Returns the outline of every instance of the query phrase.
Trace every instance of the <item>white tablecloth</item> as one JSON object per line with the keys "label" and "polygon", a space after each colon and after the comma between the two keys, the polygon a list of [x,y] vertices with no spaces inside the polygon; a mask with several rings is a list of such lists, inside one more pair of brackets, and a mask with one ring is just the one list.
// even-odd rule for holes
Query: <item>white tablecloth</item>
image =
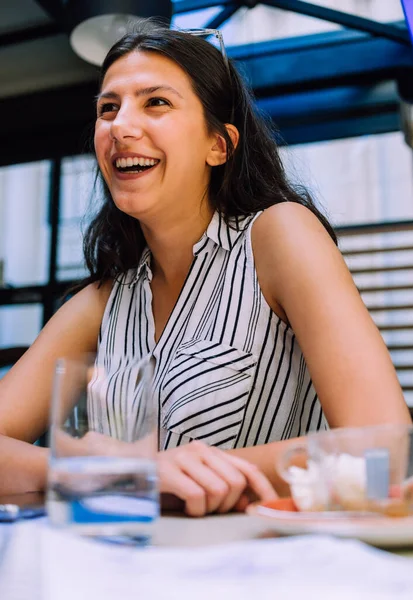
{"label": "white tablecloth", "polygon": [[134,549],[93,542],[50,528],[45,519],[0,526],[0,600],[208,600],[299,600],[413,600],[413,561],[375,549],[353,540],[342,540],[321,536],[304,536],[278,539],[265,537],[265,526],[251,518],[241,515],[230,515],[195,520],[180,518],[162,518],[154,540],[157,546],[147,549]]}

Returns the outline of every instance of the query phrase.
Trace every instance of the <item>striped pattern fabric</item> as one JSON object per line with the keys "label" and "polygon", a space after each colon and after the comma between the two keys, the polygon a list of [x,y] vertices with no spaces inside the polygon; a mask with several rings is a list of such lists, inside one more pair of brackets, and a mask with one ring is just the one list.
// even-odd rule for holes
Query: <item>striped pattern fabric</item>
{"label": "striped pattern fabric", "polygon": [[[143,252],[138,268],[127,273],[115,282],[103,317],[98,348],[98,361],[111,372],[112,390],[116,390],[116,379],[123,376],[124,367],[139,361],[150,353],[155,359],[154,388],[159,405],[160,447],[164,449],[175,447],[196,439],[223,449],[251,446],[298,436],[313,430],[326,428],[327,424],[294,333],[270,308],[262,295],[255,270],[251,245],[251,227],[258,214],[225,223],[220,214],[215,213],[208,228],[193,250],[194,259],[180,295],[160,338],[155,345],[151,287],[151,255],[148,248]],[[91,414],[98,416],[96,426],[101,432],[117,436],[115,423],[126,418],[133,422],[137,418],[139,402],[133,394],[133,407],[127,407],[107,393],[92,400]]]}

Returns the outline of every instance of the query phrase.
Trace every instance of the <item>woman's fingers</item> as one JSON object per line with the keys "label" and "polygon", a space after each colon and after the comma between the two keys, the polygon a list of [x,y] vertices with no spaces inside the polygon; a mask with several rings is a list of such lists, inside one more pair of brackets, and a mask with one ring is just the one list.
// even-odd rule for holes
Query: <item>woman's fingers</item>
{"label": "woman's fingers", "polygon": [[222,513],[227,512],[232,509],[240,510],[244,510],[251,499],[250,496],[262,501],[269,501],[275,499],[277,495],[269,481],[261,471],[254,465],[242,459],[215,448],[208,448],[209,451],[206,456],[206,463],[228,484],[228,492],[216,510]]}
{"label": "woman's fingers", "polygon": [[233,511],[238,512],[245,512],[245,511],[247,507],[251,502],[251,500],[246,493],[242,494],[238,501],[233,508]]}
{"label": "woman's fingers", "polygon": [[278,496],[273,487],[265,475],[260,471],[256,465],[233,455],[227,453],[226,456],[231,463],[240,470],[247,480],[248,486],[252,492],[256,495],[258,500],[266,502],[276,499]]}
{"label": "woman's fingers", "polygon": [[[213,510],[222,513],[228,512],[236,505],[247,485],[247,480],[243,473],[234,465],[229,461],[226,453],[213,448],[208,448],[208,452],[205,455],[204,459],[209,468],[226,484],[226,489],[225,493],[214,499],[214,506]],[[212,505],[211,500],[208,504]]]}
{"label": "woman's fingers", "polygon": [[182,459],[178,464],[181,468],[183,472],[187,475],[205,491],[206,497],[206,512],[215,512],[229,493],[230,489],[227,480],[218,473],[215,469],[211,468],[211,457],[208,448],[207,451],[197,455],[189,455]]}
{"label": "woman's fingers", "polygon": [[195,441],[184,446],[160,452],[158,456],[158,463],[161,492],[174,494],[185,501],[187,514],[194,516],[199,516],[208,512],[214,512],[222,502],[228,492],[228,486],[223,478],[207,465],[207,456],[212,452],[211,448],[200,442]]}
{"label": "woman's fingers", "polygon": [[200,442],[195,441],[187,445],[159,453],[159,475],[161,487],[161,492],[174,494],[185,502],[186,513],[192,516],[200,516],[212,512],[227,512],[232,509],[244,510],[251,496],[262,501],[268,501],[277,497],[272,486],[263,473],[254,465],[219,449],[207,446]]}
{"label": "woman's fingers", "polygon": [[190,477],[181,471],[182,470],[170,460],[160,461],[158,469],[159,477],[161,484],[161,492],[169,494],[173,494],[185,502],[185,512],[190,516],[196,517],[205,515],[207,511],[207,498],[205,490]]}

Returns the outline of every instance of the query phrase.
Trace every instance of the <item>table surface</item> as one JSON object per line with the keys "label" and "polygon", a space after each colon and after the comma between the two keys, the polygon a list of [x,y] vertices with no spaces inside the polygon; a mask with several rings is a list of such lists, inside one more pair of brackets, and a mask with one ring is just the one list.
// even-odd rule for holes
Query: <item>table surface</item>
{"label": "table surface", "polygon": [[[234,513],[223,515],[211,515],[201,518],[189,518],[182,514],[172,513],[165,513],[157,523],[152,543],[156,546],[170,547],[174,546],[185,547],[205,546],[246,540],[272,538],[277,537],[277,533],[268,520],[257,517],[252,517],[245,514]],[[36,493],[4,497],[0,495],[0,504],[15,503],[23,506],[40,504],[44,502],[44,495]],[[391,549],[391,553],[413,558],[413,547],[409,548]]]}
{"label": "table surface", "polygon": [[203,546],[234,542],[246,540],[274,537],[274,533],[265,521],[258,518],[253,518],[246,515],[233,513],[225,515],[213,515],[200,518],[190,518],[180,515],[162,516],[155,531],[153,542],[157,546],[173,546],[186,547]]}
{"label": "table surface", "polygon": [[[12,524],[0,524],[0,600],[45,600],[42,590],[44,569],[42,562],[41,530],[46,526],[46,519],[33,519]],[[165,548],[183,548],[217,546],[224,544],[278,537],[276,533],[269,522],[263,519],[242,514],[229,514],[227,515],[213,515],[198,519],[186,517],[182,515],[164,515],[159,520],[154,531],[153,544],[161,550]],[[413,559],[413,549],[391,550],[391,554],[396,554]],[[71,584],[78,589],[75,578]],[[48,573],[53,575],[56,571],[52,568]],[[386,596],[386,600],[393,599],[393,596]],[[323,582],[325,573],[322,569]],[[356,595],[357,599],[365,597]]]}
{"label": "table surface", "polygon": [[[271,526],[267,520],[242,514],[213,515],[196,519],[183,516],[164,516],[159,520],[158,527],[154,534],[153,543],[157,546],[170,546],[189,547],[204,546],[257,539],[273,538],[278,537],[276,531]],[[413,547],[407,548],[390,549],[388,552],[413,559]]]}

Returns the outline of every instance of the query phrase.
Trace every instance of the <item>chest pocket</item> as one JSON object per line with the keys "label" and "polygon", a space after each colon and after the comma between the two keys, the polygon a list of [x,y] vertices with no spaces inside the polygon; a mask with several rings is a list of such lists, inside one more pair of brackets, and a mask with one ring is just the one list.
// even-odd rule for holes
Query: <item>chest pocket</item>
{"label": "chest pocket", "polygon": [[251,388],[257,359],[253,354],[215,341],[195,339],[182,343],[178,348],[165,378],[161,393],[162,413],[162,424],[164,429],[181,436],[180,443],[197,439],[221,448],[230,448],[234,445],[242,423],[247,399]]}

